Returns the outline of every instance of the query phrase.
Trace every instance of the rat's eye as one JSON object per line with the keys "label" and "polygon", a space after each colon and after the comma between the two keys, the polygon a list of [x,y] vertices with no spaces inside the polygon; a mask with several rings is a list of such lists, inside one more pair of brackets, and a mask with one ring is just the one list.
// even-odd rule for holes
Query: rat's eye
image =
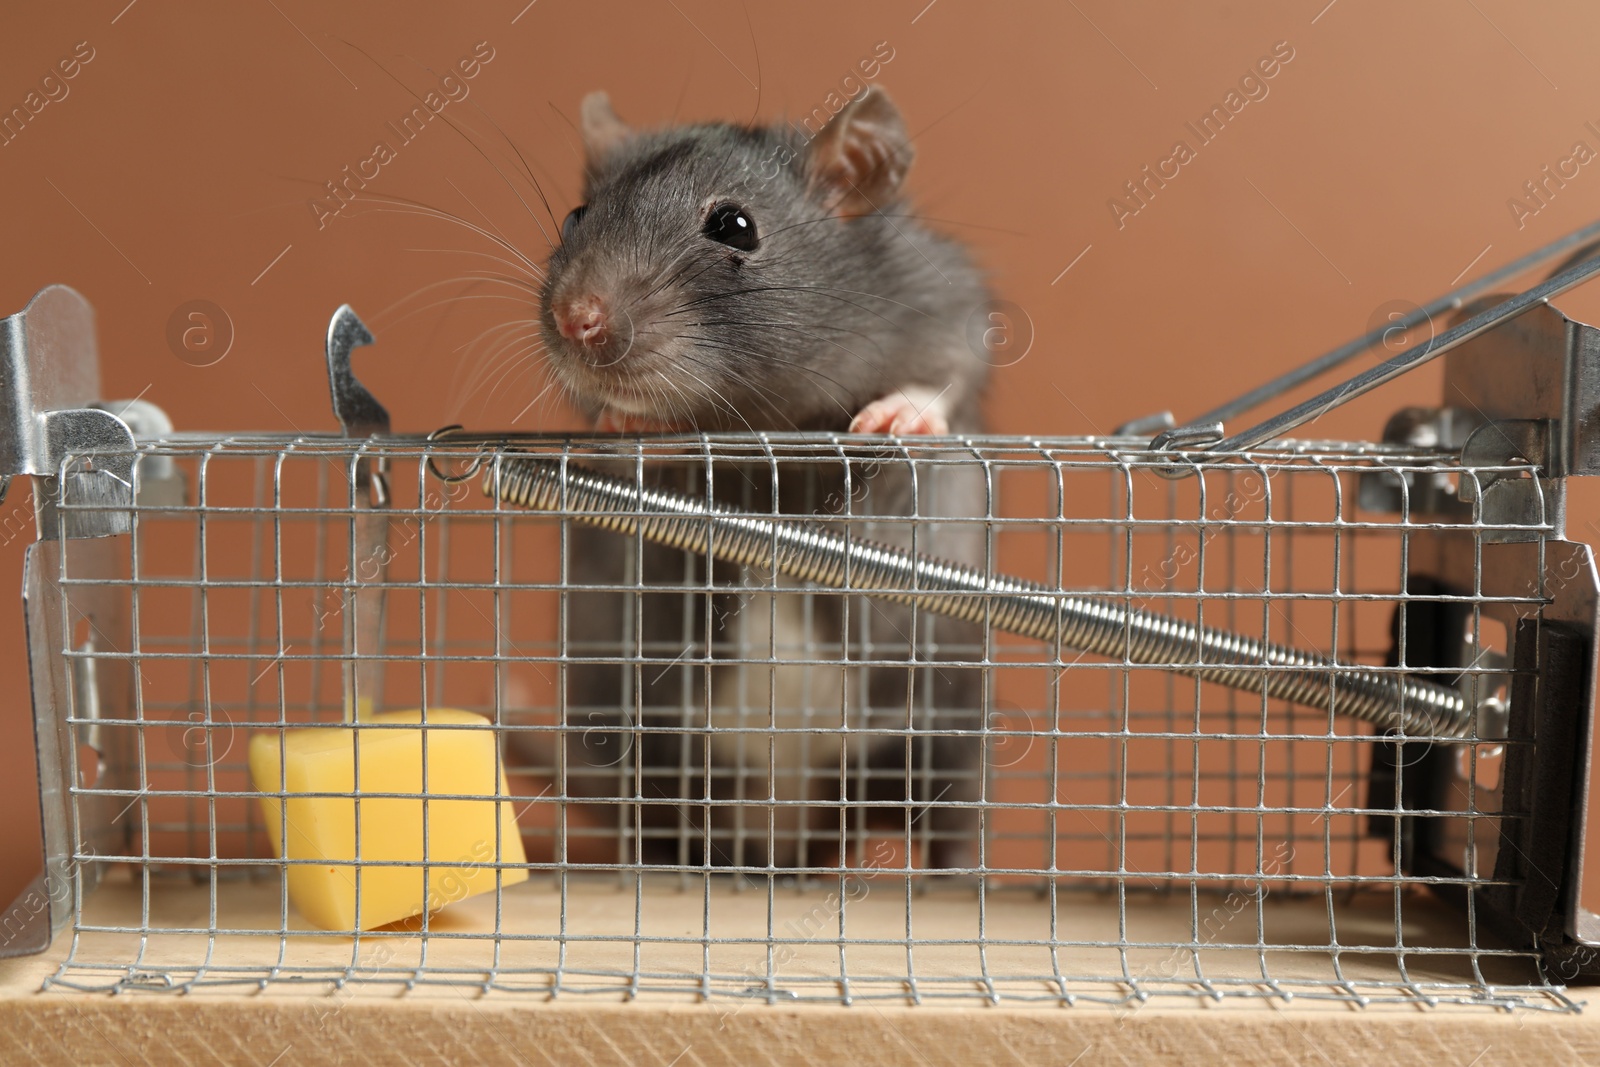
{"label": "rat's eye", "polygon": [[758,243],[758,236],[754,220],[742,207],[731,203],[722,203],[714,206],[706,218],[703,231],[708,238],[736,249],[747,252],[754,251]]}
{"label": "rat's eye", "polygon": [[568,214],[563,222],[561,230],[562,242],[571,241],[572,234],[587,210],[587,205],[579,205]]}

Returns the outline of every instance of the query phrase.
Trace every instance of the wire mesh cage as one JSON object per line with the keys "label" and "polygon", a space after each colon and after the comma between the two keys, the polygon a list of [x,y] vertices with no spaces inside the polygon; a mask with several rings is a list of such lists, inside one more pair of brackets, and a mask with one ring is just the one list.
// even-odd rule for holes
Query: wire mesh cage
{"label": "wire mesh cage", "polygon": [[[1546,376],[1587,389],[1589,329],[1542,304],[1452,351],[1444,407],[1399,415],[1381,443],[1296,442],[1168,451],[1141,437],[903,441],[830,435],[616,438],[186,435],[95,398],[93,376],[25,398],[56,447],[16,462],[38,485],[39,540],[29,550],[26,591],[45,830],[47,912],[6,950],[37,949],[64,926],[71,941],[50,985],[75,990],[447,984],[509,993],[675,995],[743,1004],[786,1001],[1141,1003],[1156,995],[1572,1008],[1561,983],[1590,967],[1588,916],[1577,905],[1597,582],[1588,547],[1563,539],[1562,479],[1586,471],[1586,427],[1478,380],[1519,345],[1532,397]],[[33,362],[64,342],[93,353],[81,297],[53,288],[15,319]],[[348,427],[363,395],[329,342],[336,406]]]}

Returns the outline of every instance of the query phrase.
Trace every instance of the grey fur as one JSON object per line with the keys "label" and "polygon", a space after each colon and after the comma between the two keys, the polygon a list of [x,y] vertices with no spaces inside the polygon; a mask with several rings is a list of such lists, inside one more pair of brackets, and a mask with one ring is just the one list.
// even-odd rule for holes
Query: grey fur
{"label": "grey fur", "polygon": [[[567,618],[568,648],[595,661],[565,668],[568,738],[561,785],[567,795],[609,800],[644,862],[795,866],[831,860],[844,823],[907,834],[915,822],[930,866],[963,866],[973,861],[979,784],[981,670],[937,665],[983,655],[977,629],[852,597],[811,593],[697,595],[682,590],[704,581],[703,562],[654,546],[573,527]],[[605,134],[585,173],[586,214],[550,259],[540,312],[554,371],[573,400],[591,416],[607,408],[705,430],[844,430],[867,403],[913,385],[944,392],[952,433],[977,432],[986,365],[967,343],[967,321],[989,297],[962,247],[909,217],[898,197],[854,217],[836,217],[837,193],[817,181],[816,141],[795,129],[699,125],[628,135],[602,98],[585,102],[584,122]],[[908,543],[907,523],[871,523],[869,515],[982,516],[985,484],[978,468],[930,470],[890,460],[856,470],[871,475],[866,494],[851,503],[861,535]],[[596,290],[625,312],[624,326],[600,359],[560,337],[551,308],[558,298]],[[850,659],[903,660],[904,667],[637,667],[622,662],[631,654],[663,659],[708,647],[714,657]],[[843,510],[840,471],[784,472],[779,503],[785,511]],[[742,254],[701,234],[704,215],[713,203],[741,204],[757,222],[760,246]],[[718,464],[717,496],[762,512],[773,506],[766,466]],[[918,549],[982,565],[982,523],[928,525],[919,531]],[[849,812],[834,805],[856,798],[906,806]],[[606,592],[584,586],[669,586],[660,593]],[[843,726],[862,732],[847,746],[839,734],[801,732]],[[917,736],[929,726],[967,731],[970,736]],[[684,472],[652,469],[650,477],[681,480]],[[746,801],[738,807],[705,805],[706,798]],[[647,729],[632,749],[634,716]],[[741,580],[717,568],[716,582]]]}
{"label": "grey fur", "polygon": [[[587,212],[572,237],[552,252],[541,302],[541,322],[556,373],[575,400],[591,414],[629,390],[655,407],[654,416],[706,429],[843,430],[866,403],[908,385],[951,386],[953,433],[979,428],[978,401],[987,367],[969,348],[965,324],[990,297],[964,249],[908,216],[901,200],[878,204],[881,211],[850,218],[831,217],[824,193],[808,180],[806,138],[794,129],[707,124],[640,133],[588,166],[584,189]],[[556,295],[596,287],[614,293],[633,323],[633,349],[613,366],[592,367],[557,333],[550,308]],[[736,253],[702,236],[703,212],[715,201],[733,201],[750,210],[762,236],[754,253]]]}

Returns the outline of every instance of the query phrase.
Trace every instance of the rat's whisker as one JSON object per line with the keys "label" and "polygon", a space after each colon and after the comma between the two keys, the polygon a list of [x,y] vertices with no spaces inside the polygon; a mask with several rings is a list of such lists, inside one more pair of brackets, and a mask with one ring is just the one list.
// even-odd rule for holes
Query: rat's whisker
{"label": "rat's whisker", "polygon": [[[449,308],[435,322],[432,333],[424,347],[431,349],[434,337],[457,307],[468,301],[495,301],[514,300],[519,306],[527,307],[526,295],[501,293],[473,293],[486,285],[504,284],[504,279],[477,273],[470,273],[453,278],[443,279],[418,287],[372,317],[372,323],[384,330],[397,326],[431,310],[442,307]],[[397,309],[420,298],[423,294],[458,285],[463,287],[461,291],[417,306],[394,318],[390,318]]]}
{"label": "rat's whisker", "polygon": [[[537,361],[532,358],[534,353],[530,347],[512,348],[513,342],[509,342],[500,357],[502,369],[494,378],[485,382],[483,388],[483,399],[479,407],[480,414],[486,409],[490,401],[501,392],[509,377],[516,372],[531,369],[537,366]],[[509,351],[509,358],[505,355]]]}
{"label": "rat's whisker", "polygon": [[[534,190],[551,222],[553,229],[559,232],[560,225],[538,179],[534,174],[531,165],[513,140],[499,124],[478,105],[474,104],[474,108],[500,135],[506,147],[512,151],[521,167],[522,175]],[[546,235],[547,246],[552,247],[548,235]]]}
{"label": "rat's whisker", "polygon": [[[530,219],[540,231],[546,242],[547,247],[553,248],[554,244],[544,226],[516,188],[497,164],[474,138],[467,133],[468,128],[456,122],[456,113],[447,114],[441,110],[429,108],[435,115],[443,120],[447,126],[457,133],[490,167],[501,180],[523,205]],[[362,49],[346,41],[347,45],[360,51],[404,91],[420,105],[427,106],[424,100],[413,90]],[[543,200],[543,193],[536,180],[529,171],[527,178]],[[484,115],[481,108],[474,104],[474,108]]]}
{"label": "rat's whisker", "polygon": [[386,194],[367,194],[355,198],[351,203],[362,205],[362,213],[376,213],[387,212],[416,215],[448,222],[459,226],[487,239],[507,252],[518,261],[534,280],[543,280],[545,270],[502,236],[451,212],[415,201]]}
{"label": "rat's whisker", "polygon": [[[473,368],[463,381],[453,386],[451,394],[452,401],[465,399],[482,387],[483,383],[503,371],[508,361],[508,353],[523,352],[534,356],[543,352],[543,340],[536,334],[520,328],[518,324],[510,324],[507,328],[485,332],[457,351],[467,350],[467,356],[459,361],[464,366]],[[476,357],[471,354],[474,348],[483,353]]]}
{"label": "rat's whisker", "polygon": [[[481,208],[456,184],[452,178],[446,176],[445,180],[458,195],[474,209],[483,220],[485,226],[491,228],[504,245],[510,247],[510,241],[493,223],[486,212]],[[542,233],[544,233],[543,226],[535,217],[534,222],[538,225]],[[545,234],[547,246],[553,248],[553,244],[550,243],[548,235]],[[499,168],[495,167],[496,172],[504,179],[504,175],[499,173]],[[532,215],[531,209],[529,209],[530,218]],[[527,206],[524,201],[525,209]]]}
{"label": "rat's whisker", "polygon": [[910,212],[877,211],[833,215],[799,221],[766,232],[764,239],[769,240],[796,230],[840,220],[850,220],[866,218],[902,219],[923,223],[930,223],[943,227],[952,227],[998,233],[1016,237],[1028,237],[1027,232]]}
{"label": "rat's whisker", "polygon": [[479,249],[451,248],[407,247],[405,251],[409,252],[430,253],[452,255],[467,255],[488,259],[505,267],[509,270],[523,275],[526,280],[518,279],[518,283],[536,296],[540,293],[542,280],[528,275],[521,265],[512,260]]}
{"label": "rat's whisker", "polygon": [[643,301],[654,296],[670,285],[679,285],[694,280],[683,278],[683,273],[693,264],[684,264],[684,260],[695,250],[695,246],[687,243],[660,272],[661,276],[656,284],[621,307],[617,313],[624,314]]}
{"label": "rat's whisker", "polygon": [[[520,351],[531,356],[537,354],[526,337],[512,336],[501,341],[480,360],[475,362],[474,370],[463,383],[453,388],[450,395],[450,406],[454,407],[465,403],[489,382],[502,374],[516,362]],[[519,350],[518,345],[527,346]]]}
{"label": "rat's whisker", "polygon": [[529,305],[524,295],[506,293],[474,293],[466,292],[433,300],[410,309],[392,320],[388,316],[395,310],[420,296],[429,289],[466,282],[474,285],[483,283],[492,279],[473,278],[469,275],[429,284],[419,288],[372,317],[373,323],[387,329],[395,327],[429,311],[440,307],[451,306],[467,302],[498,301],[511,301],[524,308]]}
{"label": "rat's whisker", "polygon": [[669,315],[691,310],[701,305],[742,295],[749,295],[766,292],[814,295],[832,299],[856,308],[892,324],[892,319],[873,309],[844,298],[841,294],[879,300],[900,307],[929,319],[935,317],[927,311],[881,295],[827,286],[813,285],[764,285],[749,287],[724,293],[705,294],[692,300],[680,303]]}
{"label": "rat's whisker", "polygon": [[[799,372],[836,387],[839,393],[848,396],[849,391],[844,384],[815,368],[799,362],[785,359],[774,354],[731,345],[717,339],[690,334],[680,335],[698,348],[746,358],[752,367],[759,367],[771,362],[792,367]],[[849,416],[855,414],[831,391],[827,391],[828,400]],[[729,374],[738,373],[745,384],[754,384],[755,380],[744,374],[735,366],[726,369]],[[785,421],[790,421],[785,414]]]}
{"label": "rat's whisker", "polygon": [[759,329],[787,331],[807,336],[820,332],[848,334],[859,337],[881,352],[884,344],[862,331],[823,323],[807,322],[792,322],[784,323],[753,320],[719,319],[697,319],[695,326],[700,327],[723,327],[728,326],[746,329]]}

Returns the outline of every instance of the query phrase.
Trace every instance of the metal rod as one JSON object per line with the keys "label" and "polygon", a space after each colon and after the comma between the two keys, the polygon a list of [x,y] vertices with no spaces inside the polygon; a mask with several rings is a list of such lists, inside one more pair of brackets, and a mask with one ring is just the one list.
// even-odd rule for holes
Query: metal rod
{"label": "metal rod", "polygon": [[1414,677],[1340,665],[1304,651],[1130,607],[1112,597],[1066,594],[1035,582],[1006,575],[989,576],[972,567],[844,535],[814,522],[771,519],[670,490],[638,486],[630,481],[546,458],[514,457],[491,466],[484,472],[483,493],[519,507],[554,512],[623,534],[636,534],[680,550],[777,571],[825,587],[850,590],[1124,662],[1167,666],[1192,677],[1316,708],[1326,708],[1414,736],[1459,738],[1474,732],[1476,715],[1459,689]]}
{"label": "metal rod", "polygon": [[[374,712],[383,710],[384,669],[380,657],[385,643],[389,520],[384,512],[389,502],[384,457],[363,455],[354,458],[350,481],[352,515],[350,525],[352,542],[349,581],[354,585],[344,593],[344,649],[351,658],[344,664],[344,713],[347,722],[365,718],[364,707]],[[373,336],[348,303],[337,308],[327,327],[326,356],[333,406],[347,438],[389,433],[389,413],[355,377],[350,365],[353,348],[374,344]]]}
{"label": "metal rod", "polygon": [[1498,269],[1437,298],[1402,317],[1329,351],[1242,395],[1189,421],[1188,426],[1228,421],[1340,365],[1376,344],[1392,329],[1406,330],[1431,320],[1435,315],[1460,308],[1473,298],[1577,245],[1600,236],[1600,221],[1596,221],[1525,255]]}
{"label": "metal rod", "polygon": [[1461,323],[1435,338],[1422,342],[1331,389],[1246,430],[1197,451],[1226,452],[1244,451],[1264,443],[1317,418],[1329,411],[1402,375],[1562,292],[1570,289],[1600,272],[1600,258],[1576,266]]}

